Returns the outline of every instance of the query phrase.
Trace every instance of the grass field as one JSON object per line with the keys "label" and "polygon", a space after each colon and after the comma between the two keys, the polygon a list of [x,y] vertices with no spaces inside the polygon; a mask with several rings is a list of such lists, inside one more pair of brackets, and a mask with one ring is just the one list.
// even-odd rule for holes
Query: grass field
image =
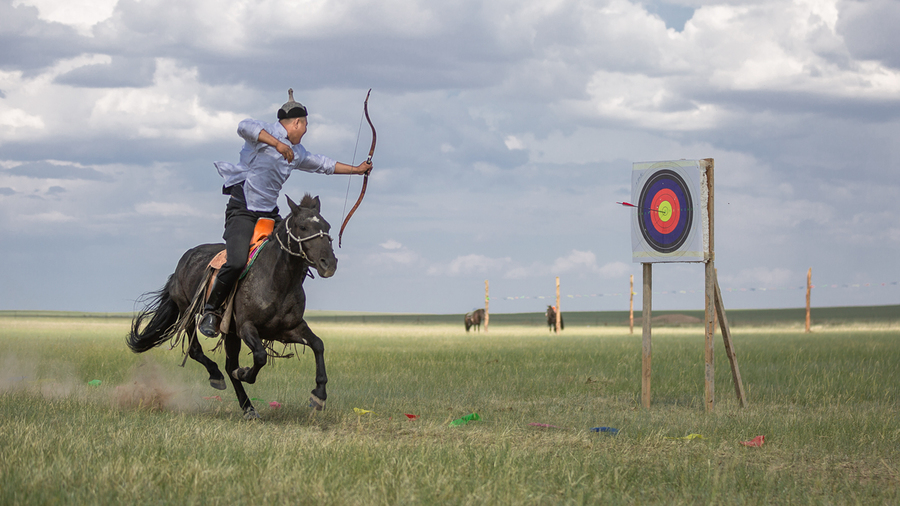
{"label": "grass field", "polygon": [[[900,497],[900,317],[871,320],[862,309],[803,333],[800,323],[767,324],[752,314],[732,328],[750,407],[738,409],[720,338],[716,344],[716,411],[703,411],[703,329],[697,325],[653,328],[653,407],[640,408],[640,329],[631,336],[616,315],[606,325],[580,324],[567,313],[567,329],[559,336],[549,334],[545,326],[492,316],[490,332],[466,334],[461,323],[443,323],[421,316],[401,322],[348,320],[323,315],[310,325],[325,340],[329,396],[325,412],[311,413],[305,404],[315,376],[312,353],[274,362],[248,390],[264,420],[245,423],[231,389],[221,392],[209,388],[203,368],[191,360],[182,370],[180,351],[160,348],[143,355],[130,354],[124,343],[128,318],[25,315],[0,317],[0,504],[249,504],[253,503],[318,504],[898,504]],[[449,421],[476,412],[482,420],[455,427]],[[739,443],[764,434],[764,446],[752,449]],[[589,430],[601,426],[619,428],[616,436]],[[703,439],[673,439],[700,433]],[[358,416],[353,407],[373,411]]]}

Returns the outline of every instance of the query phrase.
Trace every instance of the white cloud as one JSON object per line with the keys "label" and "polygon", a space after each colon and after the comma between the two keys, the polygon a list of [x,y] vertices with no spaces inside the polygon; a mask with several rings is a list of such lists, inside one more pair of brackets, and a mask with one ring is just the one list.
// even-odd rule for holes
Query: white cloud
{"label": "white cloud", "polygon": [[521,150],[526,148],[522,140],[512,135],[510,135],[505,138],[504,142],[506,146],[510,150]]}
{"label": "white cloud", "polygon": [[392,239],[389,239],[389,240],[385,242],[380,244],[381,247],[388,250],[396,250],[402,248],[402,244]]}
{"label": "white cloud", "polygon": [[214,110],[201,104],[200,96],[209,91],[210,86],[199,82],[198,71],[194,68],[186,68],[169,59],[158,59],[152,88],[125,88],[106,91],[95,103],[90,115],[90,127],[99,130],[116,130],[138,138],[169,138],[183,140],[201,141],[213,137],[232,138],[237,124],[244,116],[225,110]]}
{"label": "white cloud", "polygon": [[598,269],[598,272],[602,278],[611,279],[623,278],[629,275],[633,272],[633,265],[621,262],[612,262],[604,265]]}
{"label": "white cloud", "polygon": [[26,5],[36,7],[42,20],[65,24],[76,28],[81,35],[91,35],[91,29],[94,25],[111,17],[118,0],[13,0],[13,6]]}
{"label": "white cloud", "polygon": [[550,269],[551,272],[562,274],[573,271],[590,272],[598,272],[596,256],[593,252],[573,250],[570,254],[564,257],[557,258]]}
{"label": "white cloud", "polygon": [[482,255],[474,254],[470,254],[455,258],[448,265],[436,265],[429,268],[428,275],[444,275],[453,276],[473,274],[486,274],[495,272],[501,270],[507,266],[511,261],[510,257],[498,258],[492,258]]}
{"label": "white cloud", "polygon": [[56,224],[73,222],[78,220],[73,216],[69,215],[59,211],[48,212],[35,214],[27,214],[20,217],[22,220],[34,223],[52,223]]}

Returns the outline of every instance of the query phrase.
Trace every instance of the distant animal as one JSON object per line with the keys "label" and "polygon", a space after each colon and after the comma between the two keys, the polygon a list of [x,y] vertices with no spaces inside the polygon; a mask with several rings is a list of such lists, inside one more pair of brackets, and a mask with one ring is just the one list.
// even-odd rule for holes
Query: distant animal
{"label": "distant animal", "polygon": [[[556,307],[549,305],[546,312],[548,328],[552,331],[556,331]],[[564,329],[564,324],[563,319],[560,313],[560,325],[559,329],[562,330]]]}
{"label": "distant animal", "polygon": [[[306,297],[302,286],[312,266],[323,279],[336,273],[337,261],[333,251],[329,225],[320,214],[320,200],[306,194],[298,206],[289,197],[290,215],[276,224],[269,244],[260,250],[253,265],[238,286],[233,303],[233,315],[228,331],[221,336],[225,352],[225,366],[246,420],[260,417],[245,392],[243,383],[254,384],[260,370],[267,363],[274,341],[308,346],[314,353],[316,367],[315,386],[310,399],[312,408],[323,409],[326,398],[326,375],[323,342],[309,327],[304,319]],[[224,377],[215,362],[205,356],[197,337],[194,315],[202,308],[202,281],[207,278],[207,267],[213,257],[225,248],[225,244],[204,244],[187,251],[162,289],[145,295],[146,307],[136,315],[126,340],[129,348],[136,353],[145,352],[174,337],[173,346],[180,339],[186,339],[188,356],[206,367],[211,387],[221,390],[226,388]],[[242,341],[251,350],[253,361],[252,367],[239,367],[239,357]]]}
{"label": "distant animal", "polygon": [[473,327],[480,332],[480,327],[484,319],[485,312],[484,309],[478,309],[465,315],[465,326],[467,333]]}

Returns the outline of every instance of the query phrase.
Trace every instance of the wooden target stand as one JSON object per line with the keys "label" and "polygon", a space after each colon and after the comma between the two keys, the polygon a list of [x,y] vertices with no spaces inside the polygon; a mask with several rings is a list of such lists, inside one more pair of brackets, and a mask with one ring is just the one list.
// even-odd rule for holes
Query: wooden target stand
{"label": "wooden target stand", "polygon": [[[714,264],[714,159],[700,159],[700,169],[705,170],[708,195],[707,207],[708,215],[708,258],[705,262],[705,407],[708,412],[713,410],[715,404],[714,371],[714,337],[716,321],[719,323],[727,355],[731,368],[735,390],[740,407],[747,407],[747,401],[740,374],[735,351]],[[642,263],[643,272],[642,343],[642,404],[649,409],[651,402],[651,354],[652,263]]]}

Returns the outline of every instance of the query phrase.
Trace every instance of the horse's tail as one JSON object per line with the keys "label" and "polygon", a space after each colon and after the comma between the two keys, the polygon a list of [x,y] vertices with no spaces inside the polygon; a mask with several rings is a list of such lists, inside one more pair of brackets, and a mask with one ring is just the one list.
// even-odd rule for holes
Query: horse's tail
{"label": "horse's tail", "polygon": [[[171,275],[166,284],[161,290],[145,294],[141,299],[145,301],[145,307],[134,317],[131,330],[126,340],[128,346],[134,353],[141,353],[149,350],[163,343],[176,334],[176,325],[179,315],[179,308],[170,295],[169,291],[174,279]],[[149,320],[146,325],[141,328],[145,320]]]}

